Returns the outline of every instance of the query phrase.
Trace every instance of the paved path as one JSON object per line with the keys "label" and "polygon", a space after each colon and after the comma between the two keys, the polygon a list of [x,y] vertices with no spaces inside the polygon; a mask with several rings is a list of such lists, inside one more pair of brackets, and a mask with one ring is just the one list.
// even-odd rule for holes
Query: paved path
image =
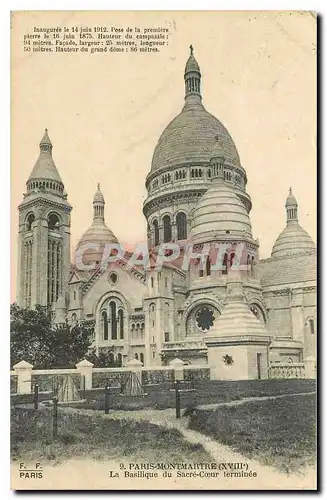
{"label": "paved path", "polygon": [[[189,443],[196,444],[201,444],[203,447],[212,458],[214,462],[233,462],[246,463],[249,470],[255,471],[258,475],[256,479],[247,479],[248,488],[281,489],[310,489],[314,488],[315,480],[315,471],[311,468],[306,470],[304,474],[288,476],[272,467],[266,466],[255,460],[247,458],[240,454],[235,452],[230,448],[194,430],[188,429],[189,417],[175,418],[175,409],[156,410],[152,409],[145,409],[132,411],[114,410],[107,415],[101,412],[102,418],[119,419],[126,419],[140,421],[146,421],[170,429],[177,429]],[[257,401],[312,394],[316,392],[307,393],[287,394],[275,396],[245,398],[241,400],[219,403],[212,405],[201,405],[197,407],[200,409],[212,409],[225,406],[234,406],[246,403],[249,401]],[[61,410],[67,412],[72,412],[77,411],[86,414],[94,415],[94,410],[78,410],[66,407]],[[235,479],[231,479],[235,489]],[[226,478],[227,484],[230,480]]]}

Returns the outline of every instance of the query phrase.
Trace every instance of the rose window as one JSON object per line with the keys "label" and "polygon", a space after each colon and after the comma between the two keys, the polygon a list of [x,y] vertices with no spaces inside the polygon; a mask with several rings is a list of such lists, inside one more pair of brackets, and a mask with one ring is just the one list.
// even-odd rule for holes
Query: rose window
{"label": "rose window", "polygon": [[213,311],[207,307],[202,307],[196,314],[196,318],[195,316],[197,326],[202,332],[206,332],[210,330],[214,323],[215,317]]}

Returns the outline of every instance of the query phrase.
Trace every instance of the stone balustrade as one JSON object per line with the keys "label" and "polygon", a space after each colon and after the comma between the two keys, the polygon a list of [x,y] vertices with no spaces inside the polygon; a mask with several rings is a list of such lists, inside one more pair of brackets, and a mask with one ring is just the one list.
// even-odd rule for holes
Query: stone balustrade
{"label": "stone balustrade", "polygon": [[184,341],[166,342],[162,344],[162,350],[179,350],[183,349],[187,350],[194,349],[206,349],[206,347],[202,340],[198,340],[200,341]]}
{"label": "stone balustrade", "polygon": [[306,378],[305,367],[304,363],[271,363],[269,366],[269,378],[274,379],[294,379],[298,378],[302,379]]}

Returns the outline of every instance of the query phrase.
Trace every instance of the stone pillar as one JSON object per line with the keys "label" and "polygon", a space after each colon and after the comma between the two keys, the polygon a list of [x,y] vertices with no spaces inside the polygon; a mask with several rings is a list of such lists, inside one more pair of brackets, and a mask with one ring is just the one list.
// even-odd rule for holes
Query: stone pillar
{"label": "stone pillar", "polygon": [[144,331],[145,351],[145,356],[144,365],[148,367],[151,363],[151,355],[150,346],[151,342],[150,333],[150,317],[149,302],[146,303],[145,316]]}
{"label": "stone pillar", "polygon": [[79,374],[85,377],[85,390],[91,390],[92,388],[92,372],[94,364],[85,359],[75,365]]}
{"label": "stone pillar", "polygon": [[126,368],[128,368],[128,369],[136,374],[138,379],[139,379],[140,383],[142,383],[142,369],[143,365],[140,361],[136,359],[132,359],[126,363]]}
{"label": "stone pillar", "polygon": [[304,359],[305,373],[305,377],[308,379],[316,379],[316,358],[313,356],[308,356],[305,358]]}
{"label": "stone pillar", "polygon": [[174,369],[174,379],[177,380],[184,380],[184,362],[181,360],[177,358],[176,358],[170,362],[169,365],[171,367]]}
{"label": "stone pillar", "polygon": [[17,375],[17,394],[31,394],[31,385],[32,371],[33,365],[25,361],[21,361],[13,366],[13,368]]}

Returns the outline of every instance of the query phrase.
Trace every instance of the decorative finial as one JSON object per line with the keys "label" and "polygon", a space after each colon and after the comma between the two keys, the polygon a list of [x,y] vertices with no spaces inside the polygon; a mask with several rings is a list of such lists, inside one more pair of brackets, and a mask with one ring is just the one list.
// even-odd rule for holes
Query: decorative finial
{"label": "decorative finial", "polygon": [[100,184],[98,181],[97,185],[97,189],[100,190]]}
{"label": "decorative finial", "polygon": [[48,131],[48,129],[46,127],[45,130],[46,134]]}
{"label": "decorative finial", "polygon": [[292,194],[292,188],[290,186],[289,190],[289,194]]}
{"label": "decorative finial", "polygon": [[190,55],[193,55],[194,47],[193,49],[192,43],[189,48],[190,48]]}

